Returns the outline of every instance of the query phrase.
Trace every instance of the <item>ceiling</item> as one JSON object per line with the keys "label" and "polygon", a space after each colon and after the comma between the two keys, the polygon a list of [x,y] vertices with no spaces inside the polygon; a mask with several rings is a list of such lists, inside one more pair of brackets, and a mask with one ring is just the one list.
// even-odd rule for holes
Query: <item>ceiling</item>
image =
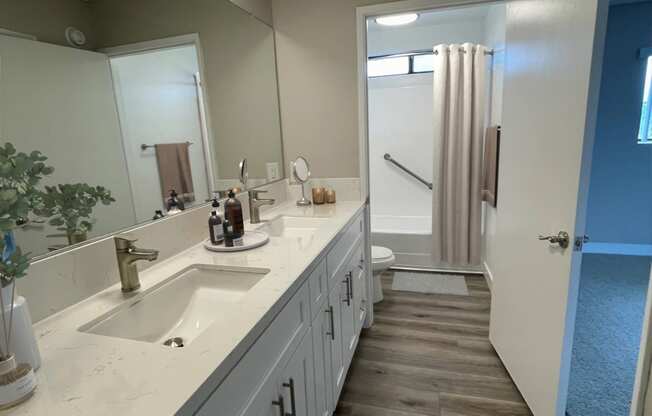
{"label": "ceiling", "polygon": [[377,24],[374,18],[368,19],[368,31],[389,31],[409,27],[432,26],[445,23],[449,24],[458,21],[463,20],[467,21],[476,19],[480,20],[485,19],[490,8],[491,4],[481,5],[450,8],[420,12],[418,20],[410,24],[402,26],[385,26]]}

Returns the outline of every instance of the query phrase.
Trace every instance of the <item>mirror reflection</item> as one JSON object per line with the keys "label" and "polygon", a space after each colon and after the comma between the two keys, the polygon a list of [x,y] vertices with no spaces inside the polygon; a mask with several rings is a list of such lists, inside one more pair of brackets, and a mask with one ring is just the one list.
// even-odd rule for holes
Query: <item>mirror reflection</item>
{"label": "mirror reflection", "polygon": [[[25,161],[36,151],[39,159],[20,163],[42,163],[49,168],[37,179],[38,205],[29,218],[18,218],[15,231],[17,243],[33,256],[42,254],[201,204],[220,191],[236,187],[252,187],[283,178],[283,166],[273,29],[226,0],[69,0],[62,2],[51,0],[0,1],[0,144],[8,167],[18,159]],[[246,161],[247,184],[241,183],[243,157]],[[2,184],[10,173],[3,171]]]}

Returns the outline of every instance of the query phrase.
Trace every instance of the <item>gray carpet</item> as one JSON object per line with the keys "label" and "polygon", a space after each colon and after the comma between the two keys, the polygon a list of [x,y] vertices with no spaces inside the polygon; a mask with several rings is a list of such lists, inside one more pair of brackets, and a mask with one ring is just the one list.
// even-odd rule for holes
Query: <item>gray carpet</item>
{"label": "gray carpet", "polygon": [[650,270],[650,258],[642,257],[606,255],[583,255],[579,300],[573,348],[567,413],[571,416],[628,416],[631,402]]}

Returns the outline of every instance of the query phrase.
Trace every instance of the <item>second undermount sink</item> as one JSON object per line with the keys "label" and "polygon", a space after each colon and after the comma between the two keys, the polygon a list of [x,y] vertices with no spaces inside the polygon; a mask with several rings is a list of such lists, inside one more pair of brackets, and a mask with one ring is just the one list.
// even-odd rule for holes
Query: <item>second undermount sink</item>
{"label": "second undermount sink", "polygon": [[224,319],[229,307],[241,300],[270,270],[265,269],[204,265],[197,264],[187,267],[133,299],[79,328],[79,331],[94,334],[161,344],[176,347],[186,346],[208,327],[219,319]]}
{"label": "second undermount sink", "polygon": [[274,237],[287,237],[291,238],[296,237],[304,237],[308,235],[311,235],[330,219],[323,217],[311,217],[291,216],[281,215],[265,222],[262,226],[258,227],[257,230],[263,231]]}

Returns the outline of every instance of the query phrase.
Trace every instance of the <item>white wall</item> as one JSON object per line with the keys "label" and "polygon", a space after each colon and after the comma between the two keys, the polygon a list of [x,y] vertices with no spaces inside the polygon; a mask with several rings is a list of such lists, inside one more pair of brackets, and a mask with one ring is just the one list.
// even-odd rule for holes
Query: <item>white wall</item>
{"label": "white wall", "polygon": [[189,141],[193,143],[189,148],[192,177],[196,203],[203,203],[209,196],[207,181],[207,176],[194,74],[199,71],[197,52],[193,45],[112,58],[111,63],[127,161],[134,198],[134,206],[138,223],[151,219],[155,211],[163,208],[169,191],[161,189],[155,149],[151,148],[142,151],[141,144],[172,143]]}
{"label": "white wall", "polygon": [[[505,32],[506,8],[504,4],[491,5],[487,16],[485,44],[494,50],[494,54],[491,61],[493,66],[491,80],[492,78],[491,98],[488,121],[488,126],[501,125],[502,121],[503,84],[505,56]],[[500,193],[498,193],[498,207],[493,207],[483,202],[484,211],[483,244],[483,261],[490,280],[492,275],[488,265],[492,263],[494,255],[492,243],[495,241],[496,229],[496,224],[499,211],[500,201]]]}
{"label": "white wall", "polygon": [[385,153],[389,153],[397,160],[432,183],[433,176],[433,132],[432,117],[433,109],[432,74],[410,75],[373,78],[369,80],[369,130],[370,196],[372,223],[372,231],[374,227],[373,216],[381,215],[400,216],[421,216],[430,217],[432,213],[432,193],[428,188],[387,161],[382,158]]}
{"label": "white wall", "polygon": [[[0,142],[13,142],[19,151],[28,152],[39,150],[49,158],[47,162],[56,169],[54,174],[43,181],[45,185],[86,182],[90,185],[101,185],[110,190],[116,201],[109,206],[98,205],[94,212],[97,222],[90,236],[100,235],[134,224],[134,213],[108,62],[105,55],[97,53],[28,40],[0,36]],[[46,238],[45,234],[62,233],[48,226],[19,231],[17,237],[24,250],[36,255],[46,253],[49,245],[66,243],[66,238]]]}
{"label": "white wall", "polygon": [[272,24],[272,13],[271,0],[228,0],[250,13],[254,16],[266,23],[270,25]]}

